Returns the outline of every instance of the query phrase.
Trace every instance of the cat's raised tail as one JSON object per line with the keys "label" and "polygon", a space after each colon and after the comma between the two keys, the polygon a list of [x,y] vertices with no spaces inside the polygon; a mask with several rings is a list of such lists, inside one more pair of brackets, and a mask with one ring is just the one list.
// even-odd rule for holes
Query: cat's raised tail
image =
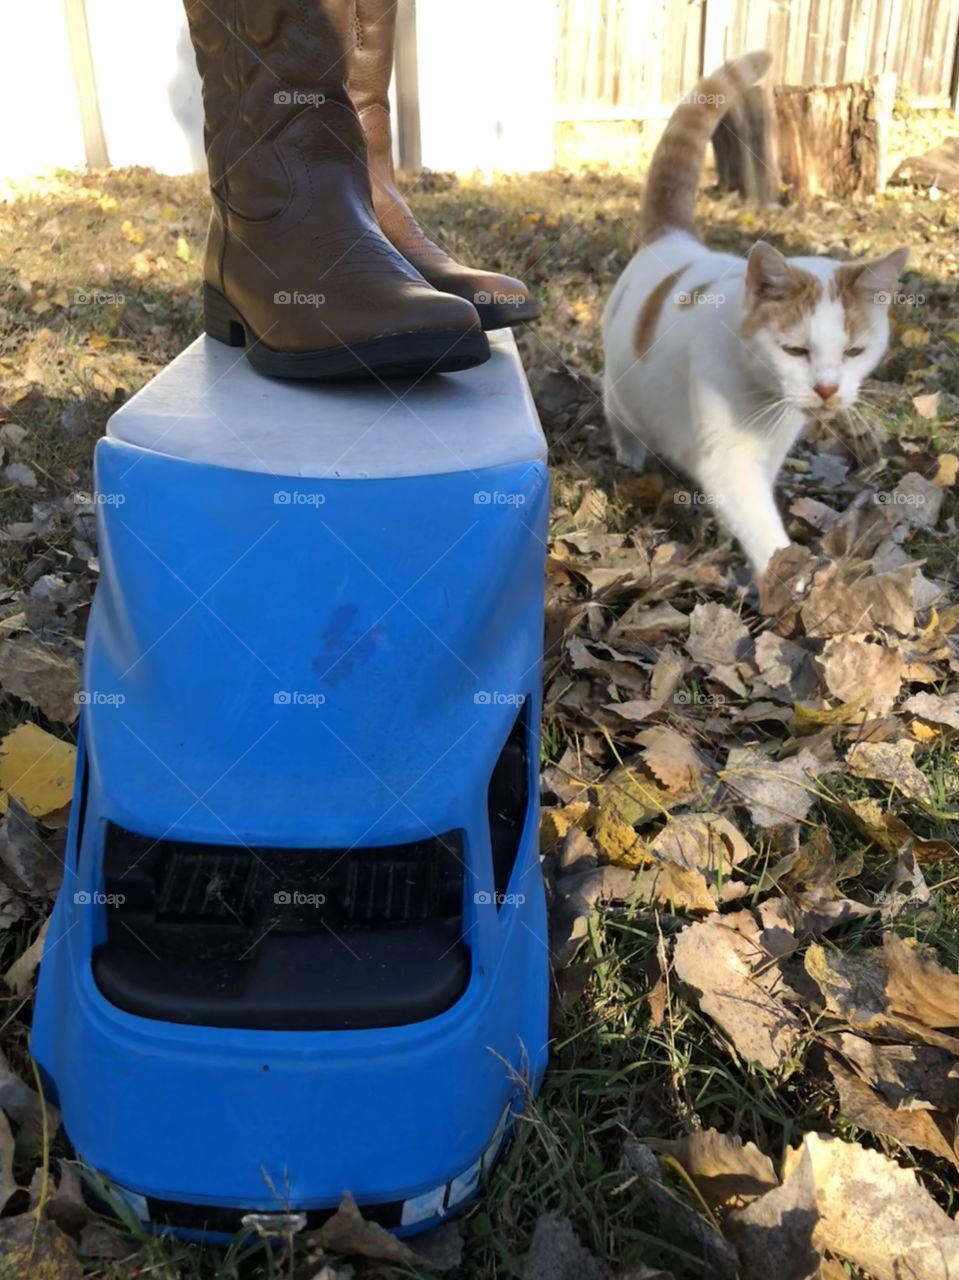
{"label": "cat's raised tail", "polygon": [[669,230],[680,229],[697,236],[694,218],[694,204],[706,146],[720,119],[744,92],[761,78],[771,64],[772,56],[766,51],[757,51],[729,60],[717,70],[703,78],[675,109],[655,150],[644,190],[640,214],[640,231],[642,242],[648,244]]}

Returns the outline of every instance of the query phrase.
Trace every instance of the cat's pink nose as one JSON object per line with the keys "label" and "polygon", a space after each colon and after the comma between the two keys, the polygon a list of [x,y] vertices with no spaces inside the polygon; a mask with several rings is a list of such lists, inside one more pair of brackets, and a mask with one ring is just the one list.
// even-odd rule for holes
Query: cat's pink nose
{"label": "cat's pink nose", "polygon": [[828,402],[838,391],[838,384],[832,383],[818,383],[814,385],[813,389],[824,402]]}

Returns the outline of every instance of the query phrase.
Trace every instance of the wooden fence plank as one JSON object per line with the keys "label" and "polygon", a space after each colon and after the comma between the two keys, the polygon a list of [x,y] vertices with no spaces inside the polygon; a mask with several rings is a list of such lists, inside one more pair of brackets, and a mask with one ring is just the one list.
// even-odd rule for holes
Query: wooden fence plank
{"label": "wooden fence plank", "polygon": [[769,47],[774,59],[770,77],[772,83],[801,86],[857,82],[885,73],[895,73],[903,91],[918,104],[950,106],[955,76],[959,30],[959,0],[556,0],[560,11],[556,85],[557,118],[589,120],[642,118],[667,114],[699,76],[728,58],[755,48]]}

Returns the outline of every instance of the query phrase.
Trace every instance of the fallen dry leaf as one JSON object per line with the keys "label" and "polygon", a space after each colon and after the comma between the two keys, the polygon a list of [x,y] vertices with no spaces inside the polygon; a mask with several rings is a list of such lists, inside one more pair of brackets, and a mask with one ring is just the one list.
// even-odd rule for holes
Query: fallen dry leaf
{"label": "fallen dry leaf", "polygon": [[787,760],[776,762],[754,747],[734,747],[728,754],[726,767],[720,774],[736,802],[747,807],[754,824],[764,828],[800,821],[805,818],[816,799],[816,778],[824,771],[821,762],[805,749]]}
{"label": "fallen dry leaf", "polygon": [[831,694],[846,703],[855,704],[876,712],[886,712],[893,706],[902,684],[902,657],[899,650],[872,643],[853,636],[840,636],[828,641],[819,660],[827,688]]}
{"label": "fallen dry leaf", "polygon": [[721,1133],[715,1128],[693,1132],[676,1141],[649,1143],[657,1150],[670,1154],[683,1166],[711,1210],[720,1215],[741,1207],[780,1184],[772,1162],[752,1141],[744,1143],[739,1136]]}
{"label": "fallen dry leaf", "polygon": [[32,723],[23,723],[0,741],[0,814],[7,809],[7,793],[15,797],[33,817],[43,819],[63,809],[72,797],[76,756],[76,747],[61,741]]}
{"label": "fallen dry leaf", "polygon": [[677,977],[695,992],[699,1009],[717,1023],[740,1056],[773,1070],[790,1058],[797,1046],[802,1025],[799,1019],[773,992],[779,974],[774,962],[741,932],[729,926],[727,918],[712,916],[703,922],[690,925],[680,933],[675,944],[673,964]]}
{"label": "fallen dry leaf", "polygon": [[703,759],[689,741],[676,731],[667,727],[659,727],[646,730],[637,735],[637,742],[643,746],[642,756],[648,768],[671,793],[688,793],[694,789],[702,777],[705,767]]}
{"label": "fallen dry leaf", "polygon": [[912,759],[915,743],[901,739],[895,742],[857,742],[848,752],[847,763],[854,776],[893,784],[908,798],[922,804],[931,805],[934,800],[934,792],[931,784],[918,769]]}
{"label": "fallen dry leaf", "polygon": [[706,666],[729,666],[748,656],[753,645],[748,630],[739,617],[730,608],[718,603],[700,604],[695,605],[689,620],[690,629],[686,644],[687,651],[694,661]]}
{"label": "fallen dry leaf", "polygon": [[80,667],[77,659],[29,635],[17,635],[0,644],[0,688],[39,708],[49,720],[72,725],[79,712]]}
{"label": "fallen dry leaf", "polygon": [[842,582],[834,565],[823,573],[817,573],[813,586],[801,609],[801,617],[806,634],[813,637],[826,637],[850,633],[863,633],[879,628],[887,628],[901,634],[909,634],[914,628],[915,611],[913,599],[913,570],[909,567],[849,582]]}

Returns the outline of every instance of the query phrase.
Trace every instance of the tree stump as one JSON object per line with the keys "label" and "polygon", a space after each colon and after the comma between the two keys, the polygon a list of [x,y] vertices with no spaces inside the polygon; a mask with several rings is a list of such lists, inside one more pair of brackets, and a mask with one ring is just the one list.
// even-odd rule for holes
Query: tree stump
{"label": "tree stump", "polygon": [[883,75],[868,82],[828,86],[754,86],[722,119],[713,138],[720,188],[740,191],[745,197],[764,203],[777,199],[782,188],[799,197],[820,196],[847,198],[876,193],[885,187],[889,124],[895,92],[895,76]]}
{"label": "tree stump", "polygon": [[885,143],[891,104],[886,87],[875,82],[810,87],[779,86],[774,90],[781,175],[784,186],[795,195],[848,198],[877,193],[885,181]]}

